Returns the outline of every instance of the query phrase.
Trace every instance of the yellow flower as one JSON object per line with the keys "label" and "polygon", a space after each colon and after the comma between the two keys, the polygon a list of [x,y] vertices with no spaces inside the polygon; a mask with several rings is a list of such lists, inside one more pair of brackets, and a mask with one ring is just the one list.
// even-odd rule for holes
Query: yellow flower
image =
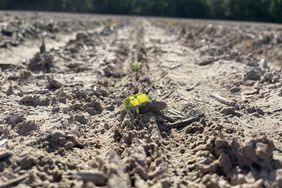
{"label": "yellow flower", "polygon": [[146,103],[149,101],[149,98],[146,94],[142,93],[138,93],[134,95],[131,95],[124,100],[124,105],[127,110],[128,110],[134,107],[137,107]]}
{"label": "yellow flower", "polygon": [[129,96],[129,100],[132,105],[132,106],[136,107],[134,106],[139,106],[140,104],[139,100],[136,98],[134,97],[136,96]]}
{"label": "yellow flower", "polygon": [[135,98],[139,101],[140,105],[147,103],[149,100],[149,99],[148,95],[147,95],[143,93],[137,93],[135,96]]}
{"label": "yellow flower", "polygon": [[130,99],[129,98],[128,96],[124,101],[124,105],[127,110],[128,110],[134,107],[131,103]]}

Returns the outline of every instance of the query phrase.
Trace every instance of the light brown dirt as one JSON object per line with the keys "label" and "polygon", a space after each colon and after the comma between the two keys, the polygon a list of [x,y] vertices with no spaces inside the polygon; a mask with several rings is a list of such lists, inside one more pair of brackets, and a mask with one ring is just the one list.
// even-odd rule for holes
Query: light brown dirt
{"label": "light brown dirt", "polygon": [[[0,22],[2,29],[0,35],[0,105],[0,187],[138,187],[266,187],[282,187],[282,80],[281,73],[282,27],[278,25],[194,20],[180,20],[148,18],[80,15],[45,13],[32,13],[2,12]],[[145,92],[150,98],[150,103],[140,109],[140,113],[134,121],[123,106],[123,100],[128,96],[138,92]],[[141,63],[141,68],[137,73],[130,70],[133,62]],[[39,51],[43,32],[45,36],[46,51]]]}

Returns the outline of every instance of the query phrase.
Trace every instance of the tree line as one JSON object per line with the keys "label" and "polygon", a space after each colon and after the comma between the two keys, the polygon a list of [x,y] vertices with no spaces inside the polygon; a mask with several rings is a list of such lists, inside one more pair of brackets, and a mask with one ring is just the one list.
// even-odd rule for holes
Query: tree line
{"label": "tree line", "polygon": [[189,18],[218,19],[246,20],[251,21],[259,21],[282,22],[282,0],[0,0],[0,9],[5,10],[29,10],[52,11],[79,12],[90,13],[119,14],[147,15],[154,16],[181,17]]}

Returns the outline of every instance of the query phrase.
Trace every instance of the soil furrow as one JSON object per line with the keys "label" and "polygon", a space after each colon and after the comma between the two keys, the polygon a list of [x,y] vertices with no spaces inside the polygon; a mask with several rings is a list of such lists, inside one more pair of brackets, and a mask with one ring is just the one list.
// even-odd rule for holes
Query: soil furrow
{"label": "soil furrow", "polygon": [[[2,19],[3,31],[0,35],[0,41],[11,44],[20,38],[14,38],[18,32],[24,34],[24,40],[15,47],[1,47],[0,58],[0,186],[49,187],[164,187],[281,187],[282,158],[281,93],[281,71],[271,66],[279,61],[279,53],[274,47],[280,48],[281,43],[278,26],[252,24],[200,21],[191,21],[149,18],[127,17],[101,17],[86,15],[76,15],[33,13],[7,13]],[[131,95],[142,93],[149,95],[150,101],[135,108],[125,109],[124,100]],[[63,37],[56,40],[46,37],[47,50],[39,49],[35,43],[40,34],[45,31],[50,35]],[[39,29],[33,35],[25,34],[32,27]],[[15,16],[23,14],[22,19]],[[270,52],[277,55],[270,56]]]}

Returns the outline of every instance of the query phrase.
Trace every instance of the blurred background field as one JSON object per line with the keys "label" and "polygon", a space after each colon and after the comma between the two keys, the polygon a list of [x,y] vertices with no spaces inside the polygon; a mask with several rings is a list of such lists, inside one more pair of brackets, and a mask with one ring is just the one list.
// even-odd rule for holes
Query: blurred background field
{"label": "blurred background field", "polygon": [[282,23],[282,0],[0,0],[0,10],[27,10],[50,11],[77,12],[84,13],[107,14],[121,14],[130,15],[157,16],[172,17],[191,18],[212,19],[235,20],[253,21],[274,22]]}

